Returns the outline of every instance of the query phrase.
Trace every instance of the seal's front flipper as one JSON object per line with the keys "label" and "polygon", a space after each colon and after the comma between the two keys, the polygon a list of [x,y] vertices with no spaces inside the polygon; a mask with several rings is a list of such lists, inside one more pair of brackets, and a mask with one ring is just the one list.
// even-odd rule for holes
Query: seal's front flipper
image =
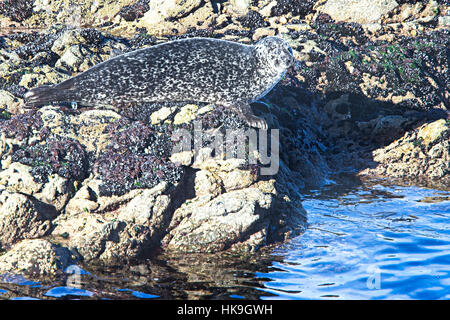
{"label": "seal's front flipper", "polygon": [[259,128],[265,130],[267,130],[268,126],[266,121],[263,119],[254,115],[250,105],[247,103],[236,103],[230,106],[230,108],[236,112],[249,126]]}

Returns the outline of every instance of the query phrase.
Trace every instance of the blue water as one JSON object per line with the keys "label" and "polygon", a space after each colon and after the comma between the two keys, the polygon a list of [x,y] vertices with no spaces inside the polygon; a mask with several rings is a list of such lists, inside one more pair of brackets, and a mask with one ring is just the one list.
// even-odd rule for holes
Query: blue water
{"label": "blue water", "polygon": [[246,260],[241,257],[210,257],[206,255],[186,255],[176,258],[164,256],[154,261],[150,260],[141,265],[108,270],[98,269],[87,271],[79,266],[70,266],[66,271],[66,278],[36,281],[13,275],[0,277],[0,299],[203,299],[207,298],[246,299],[450,299],[450,192],[416,187],[387,186],[372,183],[353,186],[333,184],[304,195],[303,205],[308,214],[308,227],[305,233],[278,247],[270,254]]}
{"label": "blue water", "polygon": [[450,299],[450,192],[439,191],[414,187],[385,187],[381,185],[367,187],[362,186],[344,193],[335,191],[336,187],[314,192],[305,197],[303,204],[308,214],[308,229],[304,234],[275,252],[283,257],[283,261],[274,263],[272,267],[275,271],[263,273],[257,275],[269,279],[262,290],[275,295],[267,298],[290,299]]}

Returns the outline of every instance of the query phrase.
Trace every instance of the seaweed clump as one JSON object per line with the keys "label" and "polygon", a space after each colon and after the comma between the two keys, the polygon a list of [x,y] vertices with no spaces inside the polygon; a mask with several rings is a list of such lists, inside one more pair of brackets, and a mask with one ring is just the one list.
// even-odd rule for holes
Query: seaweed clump
{"label": "seaweed clump", "polygon": [[40,183],[44,183],[48,181],[48,176],[52,174],[56,174],[68,179],[82,181],[87,177],[88,167],[88,158],[83,146],[77,141],[69,138],[49,137],[44,144],[36,144],[15,150],[12,156],[12,160],[32,167],[31,172],[36,182]]}
{"label": "seaweed clump", "polygon": [[25,20],[30,17],[33,13],[33,0],[4,0],[0,2],[0,14],[4,15],[8,17],[12,20],[17,22],[21,22]]}
{"label": "seaweed clump", "polygon": [[234,112],[227,108],[221,107],[216,106],[212,111],[205,114],[200,119],[202,123],[202,128],[207,129],[213,129],[221,127],[223,129],[228,129],[235,130],[249,128],[245,121],[241,118]]}
{"label": "seaweed clump", "polygon": [[352,38],[356,44],[365,44],[368,40],[364,30],[359,23],[351,22],[341,22],[343,21],[335,22],[328,14],[322,14],[317,17],[313,26],[318,34],[326,38],[338,39],[344,37],[352,37]]}
{"label": "seaweed clump", "polygon": [[262,27],[267,27],[269,24],[264,18],[261,14],[256,11],[252,10],[249,10],[248,14],[238,19],[243,27],[247,28],[254,29]]}
{"label": "seaweed clump", "polygon": [[145,28],[139,29],[139,28],[136,30],[140,32],[136,34],[128,41],[129,49],[129,51],[133,50],[137,48],[141,48],[145,46],[148,46],[156,44],[157,40],[158,39],[154,36],[149,34]]}
{"label": "seaweed clump", "polygon": [[124,6],[119,12],[119,14],[124,20],[129,21],[133,21],[142,17],[150,8],[147,0],[140,0],[135,3],[131,5]]}
{"label": "seaweed clump", "polygon": [[0,132],[4,133],[7,138],[14,138],[21,141],[27,138],[32,134],[34,130],[39,130],[43,127],[43,122],[37,111],[33,110],[23,114],[19,114],[13,117],[4,117],[8,120],[0,122]]}
{"label": "seaweed clump", "polygon": [[132,121],[125,119],[121,119],[107,126],[106,132],[112,134],[111,142],[99,156],[94,164],[94,171],[103,182],[100,186],[100,195],[120,195],[124,194],[132,189],[143,188],[151,188],[164,181],[174,184],[178,183],[181,179],[184,173],[183,168],[169,161],[172,149],[172,144],[169,134],[158,132],[152,128],[144,125],[141,121]]}
{"label": "seaweed clump", "polygon": [[278,0],[276,5],[271,9],[271,16],[279,16],[290,13],[294,16],[299,16],[302,18],[313,11],[313,7],[316,0]]}
{"label": "seaweed clump", "polygon": [[56,40],[58,36],[57,34],[40,34],[36,32],[26,34],[28,33],[20,33],[11,36],[11,39],[21,42],[23,45],[17,48],[15,51],[21,59],[27,60],[37,55],[37,53],[43,52],[48,53],[52,53],[51,48]]}
{"label": "seaweed clump", "polygon": [[[323,23],[315,25],[318,35],[308,32],[300,34],[316,42],[318,47],[328,55],[321,54],[311,51],[311,65],[300,69],[299,72],[305,79],[304,87],[312,92],[318,92],[318,80],[323,74],[326,80],[320,87],[327,96],[338,94],[348,93],[376,100],[390,96],[404,97],[396,106],[416,109],[427,110],[442,104],[448,109],[449,104],[446,94],[449,81],[449,30],[439,30],[422,34],[416,37],[400,37],[394,41],[390,42],[383,40],[370,41],[365,38],[357,25],[345,23],[334,24],[324,17],[320,17]],[[343,29],[348,31],[340,34]]]}

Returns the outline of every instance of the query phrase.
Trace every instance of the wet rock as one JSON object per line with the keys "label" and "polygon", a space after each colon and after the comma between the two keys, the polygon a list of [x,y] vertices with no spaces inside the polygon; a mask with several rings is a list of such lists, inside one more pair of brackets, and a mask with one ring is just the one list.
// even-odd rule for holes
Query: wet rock
{"label": "wet rock", "polygon": [[56,245],[44,239],[33,239],[29,240],[24,240],[16,244],[12,249],[0,256],[0,273],[15,273],[38,276],[51,275],[55,274],[64,270],[67,266],[76,261],[72,254],[67,248]]}

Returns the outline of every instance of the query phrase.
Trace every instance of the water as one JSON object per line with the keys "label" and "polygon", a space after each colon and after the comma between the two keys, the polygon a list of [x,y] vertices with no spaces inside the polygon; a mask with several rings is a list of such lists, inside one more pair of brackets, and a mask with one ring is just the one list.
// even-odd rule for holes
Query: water
{"label": "water", "polygon": [[273,265],[280,270],[259,275],[270,279],[265,285],[265,290],[280,298],[291,299],[444,299],[450,299],[450,193],[446,192],[415,187],[387,187],[379,185],[358,188],[339,195],[335,187],[308,195],[303,204],[308,213],[309,226],[305,234],[276,251],[283,256],[283,261]]}
{"label": "water", "polygon": [[450,192],[416,187],[407,187],[367,183],[355,185],[332,184],[320,190],[305,194],[303,204],[308,213],[308,228],[304,234],[270,251],[247,256],[221,255],[181,255],[175,256],[161,255],[140,265],[105,269],[100,267],[88,270],[74,266],[69,267],[65,277],[33,281],[19,276],[5,275],[0,280],[0,298],[11,299],[189,299],[223,298],[230,299],[450,299]]}

